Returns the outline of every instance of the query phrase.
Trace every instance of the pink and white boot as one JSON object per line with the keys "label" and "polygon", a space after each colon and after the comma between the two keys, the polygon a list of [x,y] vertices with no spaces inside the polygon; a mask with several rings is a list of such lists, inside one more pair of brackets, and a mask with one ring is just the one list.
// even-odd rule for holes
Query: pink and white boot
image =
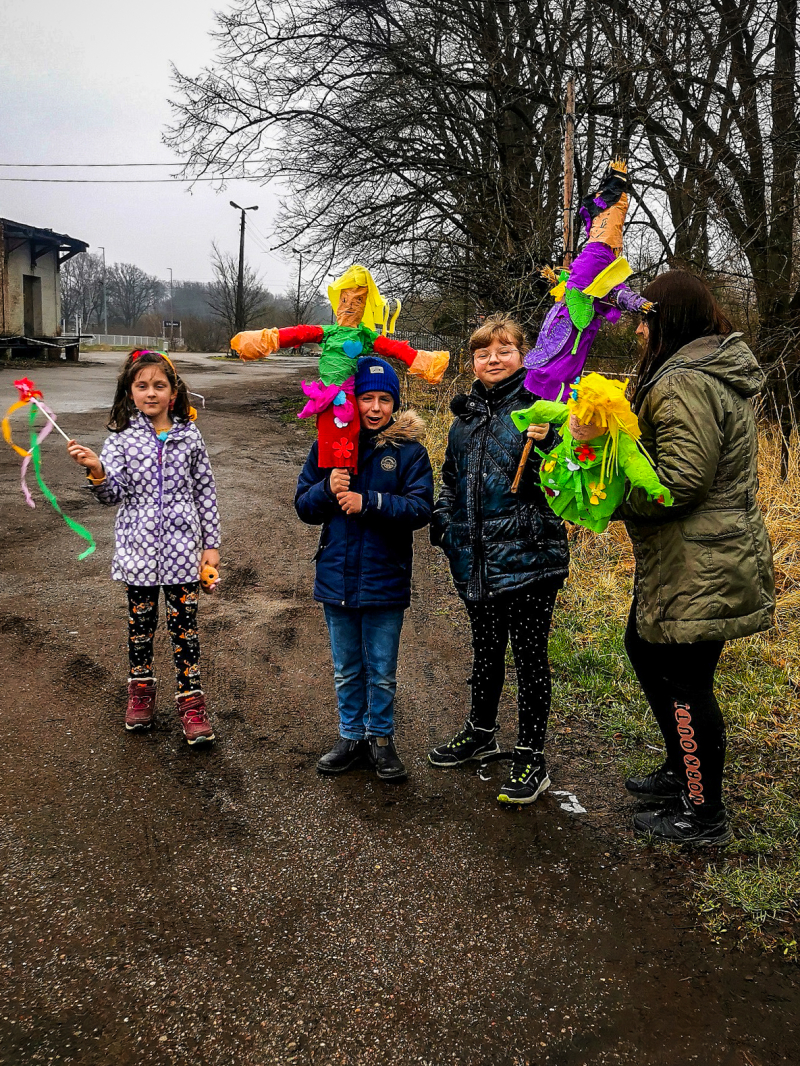
{"label": "pink and white boot", "polygon": [[152,724],[155,710],[157,683],[152,677],[145,679],[130,679],[128,683],[128,699],[125,717],[125,727],[127,731],[132,731],[149,728]]}
{"label": "pink and white boot", "polygon": [[205,742],[212,742],[215,738],[215,734],[207,713],[204,694],[200,689],[186,693],[177,696],[178,711],[184,735],[189,745]]}

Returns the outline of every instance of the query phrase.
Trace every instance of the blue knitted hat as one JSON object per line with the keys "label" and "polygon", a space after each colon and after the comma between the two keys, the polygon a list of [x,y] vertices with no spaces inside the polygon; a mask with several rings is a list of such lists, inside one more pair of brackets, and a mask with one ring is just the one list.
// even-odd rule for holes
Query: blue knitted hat
{"label": "blue knitted hat", "polygon": [[382,391],[391,395],[394,401],[394,410],[400,406],[400,392],[398,376],[392,366],[383,360],[374,356],[367,356],[359,359],[354,382],[354,392],[356,396],[369,391]]}

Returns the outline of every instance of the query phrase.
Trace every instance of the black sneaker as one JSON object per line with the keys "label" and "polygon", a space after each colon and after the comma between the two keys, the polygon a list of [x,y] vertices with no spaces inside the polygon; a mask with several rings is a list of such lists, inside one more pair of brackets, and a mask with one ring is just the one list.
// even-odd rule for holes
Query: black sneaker
{"label": "black sneaker", "polygon": [[695,806],[690,800],[687,792],[683,789],[677,801],[665,809],[639,812],[633,816],[633,825],[636,832],[658,840],[672,843],[696,846],[721,846],[730,842],[733,838],[724,807],[710,818],[700,817]]}
{"label": "black sneaker", "polygon": [[392,737],[372,737],[368,739],[369,756],[378,776],[381,780],[398,781],[406,778],[407,772],[395,748]]}
{"label": "black sneaker", "polygon": [[666,762],[662,766],[650,774],[642,778],[630,778],[625,781],[625,788],[638,799],[649,802],[658,802],[679,797],[684,790],[684,785],[668,766]]}
{"label": "black sneaker", "polygon": [[474,727],[469,718],[461,729],[450,741],[431,750],[428,754],[428,760],[435,767],[454,767],[469,761],[480,760],[499,753],[499,747],[495,738],[496,727],[492,729],[482,729]]}
{"label": "black sneaker", "polygon": [[551,782],[548,775],[543,755],[528,748],[514,747],[513,761],[508,780],[503,786],[497,798],[501,803],[516,804],[526,804],[534,802],[540,794],[550,787]]}
{"label": "black sneaker", "polygon": [[345,772],[360,762],[366,754],[366,741],[340,738],[329,752],[320,758],[316,767],[319,772],[325,774],[336,774]]}

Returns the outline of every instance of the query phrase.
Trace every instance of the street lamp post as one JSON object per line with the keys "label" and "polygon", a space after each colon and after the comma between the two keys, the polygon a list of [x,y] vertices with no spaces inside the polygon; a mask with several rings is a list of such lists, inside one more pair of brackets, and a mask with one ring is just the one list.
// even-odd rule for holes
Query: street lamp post
{"label": "street lamp post", "polygon": [[104,335],[108,336],[107,290],[105,246],[99,246],[103,254],[102,296],[102,310]]}
{"label": "street lamp post", "polygon": [[299,255],[298,280],[296,300],[296,311],[295,320],[299,325],[300,321],[300,310],[301,288],[302,266],[303,255],[302,251],[292,247],[292,253]]}
{"label": "street lamp post", "polygon": [[245,230],[245,212],[249,210],[259,210],[257,205],[244,208],[230,200],[230,205],[241,212],[240,229],[240,241],[237,285],[234,316],[236,333],[244,330],[246,325],[244,311],[244,252]]}
{"label": "street lamp post", "polygon": [[173,295],[173,272],[172,268],[168,268],[170,275],[170,327],[169,350],[173,351],[174,333]]}

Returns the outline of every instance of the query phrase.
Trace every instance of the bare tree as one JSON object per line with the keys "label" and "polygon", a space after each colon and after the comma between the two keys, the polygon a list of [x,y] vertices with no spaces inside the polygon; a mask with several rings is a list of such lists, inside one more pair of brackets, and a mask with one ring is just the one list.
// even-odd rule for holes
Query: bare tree
{"label": "bare tree", "polygon": [[188,350],[195,352],[217,352],[227,350],[230,337],[227,327],[219,318],[211,316],[184,315],[182,322],[182,334]]}
{"label": "bare tree", "polygon": [[566,78],[576,78],[578,106],[576,177],[582,195],[614,150],[630,155],[635,193],[627,231],[638,267],[649,272],[667,262],[712,275],[728,290],[754,296],[762,353],[772,372],[773,394],[785,430],[800,413],[800,283],[797,251],[799,135],[797,74],[798,0],[657,0],[645,10],[634,0],[569,0],[560,6],[529,0],[234,0],[218,21],[216,61],[196,79],[177,75],[176,122],[166,140],[185,157],[187,172],[280,180],[289,193],[277,227],[285,243],[299,244],[320,267],[315,282],[348,259],[362,258],[418,303],[440,293],[451,321],[462,307],[464,326],[476,309],[504,308],[531,320],[539,304],[534,271],[559,252],[561,100]]}
{"label": "bare tree", "polygon": [[574,2],[554,6],[541,0],[369,0],[301,0],[293,4],[235,0],[230,12],[219,18],[216,63],[196,79],[176,75],[179,98],[174,105],[178,119],[167,141],[187,158],[187,172],[278,177],[291,193],[278,227],[286,243],[298,242],[320,266],[320,277],[348,259],[363,259],[407,294],[445,293],[465,304],[531,312],[531,278],[539,264],[553,255],[560,204],[561,90],[572,43],[580,38],[581,6]]}
{"label": "bare tree", "polygon": [[157,277],[148,274],[136,265],[128,263],[115,263],[107,271],[107,297],[110,317],[120,322],[128,329],[134,328],[139,318],[152,309],[163,293],[164,285]]}
{"label": "bare tree", "polygon": [[697,269],[739,270],[756,295],[761,355],[771,372],[773,396],[786,437],[800,414],[800,295],[796,222],[800,205],[797,179],[800,160],[800,123],[798,119],[798,0],[678,0],[658,0],[645,11],[631,0],[614,0],[605,10],[598,8],[608,41],[618,35],[614,14],[634,30],[635,47],[628,53],[627,72],[631,92],[626,109],[630,125],[642,135],[654,185],[665,192],[673,227],[671,261]]}
{"label": "bare tree", "polygon": [[102,307],[103,257],[87,253],[82,253],[68,260],[60,269],[61,299],[62,316],[69,322],[78,314],[85,326],[100,321]]}
{"label": "bare tree", "polygon": [[[210,284],[208,294],[208,304],[212,314],[224,324],[228,339],[236,332],[236,295],[238,279],[238,260],[231,254],[222,252],[217,245],[212,244],[212,267],[215,280]],[[254,270],[248,263],[244,264],[243,305],[245,328],[255,328],[264,324],[263,320],[273,302],[271,296],[261,284]]]}

